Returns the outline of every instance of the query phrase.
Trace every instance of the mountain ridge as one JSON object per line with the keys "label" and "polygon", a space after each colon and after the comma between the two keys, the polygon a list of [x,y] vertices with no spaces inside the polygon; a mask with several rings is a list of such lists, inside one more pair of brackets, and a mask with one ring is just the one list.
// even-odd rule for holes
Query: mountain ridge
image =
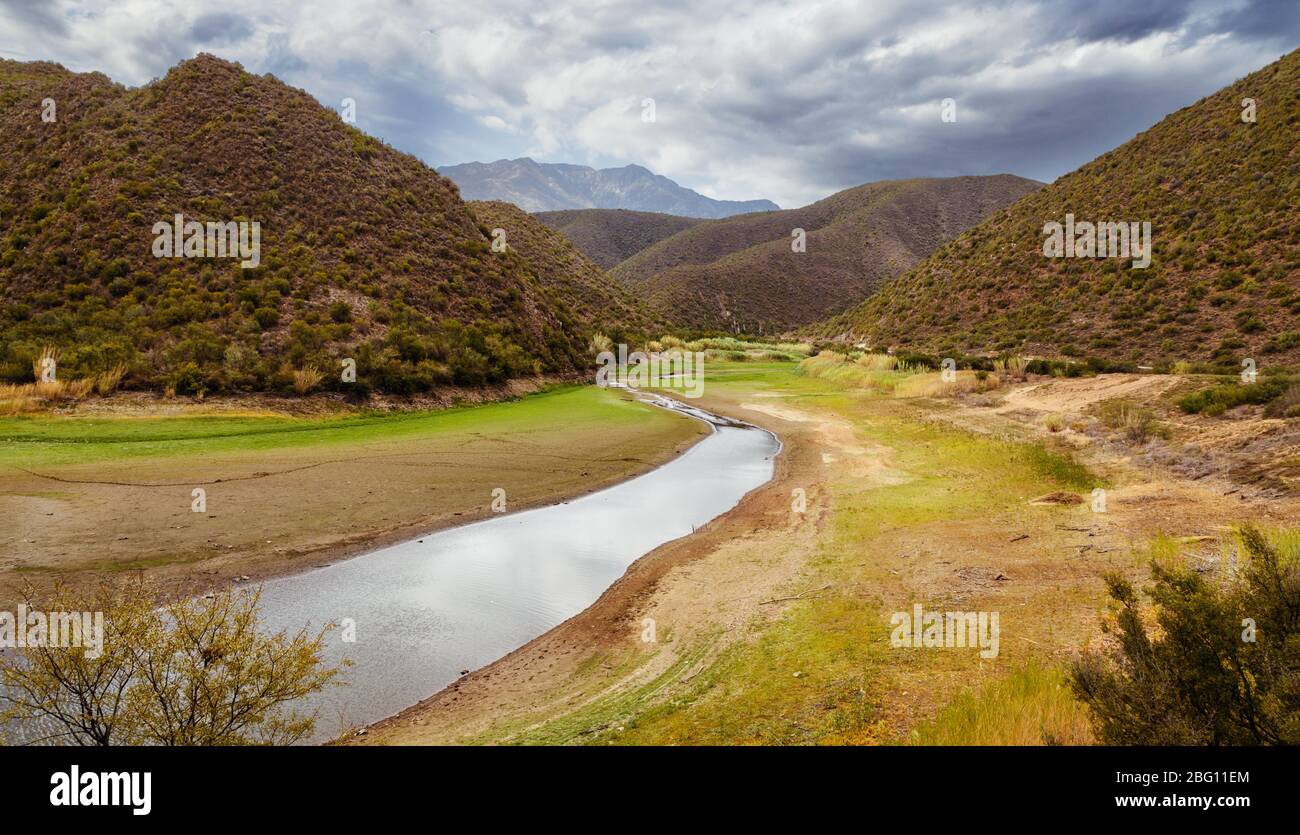
{"label": "mountain ridge", "polygon": [[[696,329],[773,333],[815,322],[863,300],[884,281],[906,270],[947,240],[1043,184],[1009,174],[885,181],[848,188],[805,207],[700,222],[644,248],[611,269],[611,274],[642,296],[653,310],[682,325]],[[801,228],[805,235],[805,251],[794,252],[792,235]]]}
{"label": "mountain ridge", "polygon": [[528,212],[538,212],[598,208],[656,212],[691,217],[718,218],[742,213],[777,210],[779,206],[767,200],[731,201],[708,198],[640,165],[630,164],[622,167],[601,169],[569,163],[539,163],[527,156],[511,160],[501,159],[490,163],[472,162],[439,167],[438,172],[456,183],[466,200],[502,200],[513,203]]}

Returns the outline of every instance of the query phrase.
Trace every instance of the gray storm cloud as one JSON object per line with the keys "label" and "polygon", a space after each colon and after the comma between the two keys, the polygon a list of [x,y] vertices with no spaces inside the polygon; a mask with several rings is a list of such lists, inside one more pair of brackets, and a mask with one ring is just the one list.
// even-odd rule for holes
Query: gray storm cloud
{"label": "gray storm cloud", "polygon": [[[347,97],[357,100],[359,126],[434,165],[521,156],[598,165],[640,164],[716,198],[770,198],[785,206],[801,205],[848,186],[885,178],[1007,172],[1049,181],[1129,138],[1167,114],[1279,57],[1300,42],[1300,5],[1290,0],[1246,2],[1006,0],[974,6],[956,2],[766,2],[623,2],[462,2],[273,3],[260,0],[178,4],[152,0],[101,2],[3,0],[0,4],[0,57],[53,60],[79,71],[100,70],[126,84],[143,84],[183,59],[206,50],[306,89],[330,107]],[[941,101],[956,101],[956,121],[940,120]],[[641,119],[646,98],[655,99],[655,122]]]}

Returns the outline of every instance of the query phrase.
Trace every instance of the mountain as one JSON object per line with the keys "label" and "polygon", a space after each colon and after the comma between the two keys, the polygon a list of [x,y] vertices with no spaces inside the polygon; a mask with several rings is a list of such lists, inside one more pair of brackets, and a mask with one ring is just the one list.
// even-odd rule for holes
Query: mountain
{"label": "mountain", "polygon": [[[802,208],[702,222],[653,244],[614,267],[611,274],[644,298],[652,309],[682,326],[701,329],[772,333],[817,321],[860,302],[885,281],[905,271],[947,241],[1042,184],[1012,175],[905,180],[871,183],[842,191]],[[805,251],[794,252],[795,229],[806,233]]]}
{"label": "mountain", "polygon": [[[345,388],[336,371],[347,357],[357,361],[357,387],[409,393],[448,384],[476,385],[539,372],[569,372],[586,366],[592,330],[616,331],[629,325],[620,315],[638,316],[624,294],[593,295],[591,286],[558,278],[547,264],[492,250],[490,232],[459,199],[455,186],[420,162],[352,128],[306,93],[209,55],[200,55],[141,88],[122,88],[100,73],[75,74],[55,64],[0,62],[0,378],[31,380],[31,359],[47,344],[62,351],[57,373],[70,379],[125,363],[130,386],[173,387],[179,392],[287,389],[294,370],[311,364],[325,371],[324,386]],[[186,221],[259,224],[261,254],[256,260],[208,257],[162,257],[155,224],[172,223],[177,213]],[[553,240],[547,257],[566,258],[563,240]],[[52,121],[44,121],[46,99],[53,99]]]}
{"label": "mountain", "polygon": [[537,220],[561,233],[589,258],[603,269],[610,269],[640,251],[663,239],[700,223],[701,219],[651,212],[639,212],[622,209],[579,209],[536,213]]}
{"label": "mountain", "polygon": [[[1012,351],[1041,354],[1088,355],[1146,362],[1212,360],[1237,366],[1247,356],[1259,363],[1300,360],[1300,106],[1300,54],[1298,50],[1226,88],[1172,114],[1135,138],[1027,197],[954,240],[859,307],[817,329],[819,333],[944,353]],[[1068,212],[1076,221],[1150,223],[1153,252],[1148,268],[1133,268],[1132,259],[1045,257],[1045,224],[1064,223]],[[1255,101],[1255,122],[1243,121],[1244,99]]]}
{"label": "mountain", "polygon": [[711,199],[637,165],[628,165],[621,168],[596,169],[580,165],[539,163],[527,157],[488,163],[473,162],[439,168],[439,173],[453,180],[466,200],[505,200],[531,212],[592,208],[625,209],[706,218],[720,218],[742,213],[778,210],[779,206],[767,200],[729,201]]}
{"label": "mountain", "polygon": [[646,335],[659,335],[670,327],[662,317],[651,314],[643,303],[621,284],[611,278],[561,233],[543,224],[537,216],[530,215],[513,204],[502,201],[470,201],[466,205],[477,222],[490,233],[499,229],[506,246],[506,257],[522,259],[521,269],[534,272],[541,284],[557,294],[557,303],[572,307],[583,324],[595,328],[604,327],[615,342],[626,341],[625,331]]}

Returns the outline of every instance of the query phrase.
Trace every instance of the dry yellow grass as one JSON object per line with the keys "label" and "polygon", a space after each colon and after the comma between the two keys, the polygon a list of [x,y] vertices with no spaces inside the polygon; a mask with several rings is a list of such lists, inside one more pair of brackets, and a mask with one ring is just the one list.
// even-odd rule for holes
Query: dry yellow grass
{"label": "dry yellow grass", "polygon": [[1027,746],[1049,744],[1084,745],[1093,743],[1087,707],[1075,699],[1070,690],[1063,670],[1032,662],[1023,668],[978,690],[964,692],[942,709],[936,717],[913,732],[912,743],[924,745],[1008,745]]}
{"label": "dry yellow grass", "polygon": [[979,372],[963,370],[957,372],[954,381],[944,381],[941,372],[931,372],[913,375],[899,382],[894,389],[894,396],[902,398],[913,397],[945,397],[994,390],[1002,383],[997,374],[985,373],[982,379]]}
{"label": "dry yellow grass", "polygon": [[5,384],[0,386],[0,415],[8,416],[33,412],[39,410],[40,406],[39,400],[34,396],[32,384],[20,385]]}
{"label": "dry yellow grass", "polygon": [[856,360],[857,364],[871,371],[883,371],[894,370],[898,365],[898,361],[896,357],[888,354],[875,354],[869,353],[863,355]]}
{"label": "dry yellow grass", "polygon": [[801,362],[795,372],[801,375],[829,380],[849,386],[869,389],[902,398],[921,397],[947,397],[996,389],[1001,383],[1001,378],[994,373],[966,370],[956,372],[955,380],[945,381],[941,372],[930,372],[921,367],[900,361],[895,356],[884,354],[865,354],[854,360],[834,352],[824,351],[817,355]]}
{"label": "dry yellow grass", "polygon": [[301,395],[306,394],[315,388],[322,380],[324,375],[319,369],[314,366],[308,366],[301,369],[298,369],[293,372],[293,387],[296,393]]}
{"label": "dry yellow grass", "polygon": [[994,361],[994,370],[1003,380],[1025,380],[1028,361],[1024,357],[1016,356],[1010,356]]}
{"label": "dry yellow grass", "polygon": [[99,375],[95,379],[95,390],[100,396],[105,396],[114,392],[120,383],[126,371],[126,365],[120,364],[107,370]]}
{"label": "dry yellow grass", "polygon": [[27,384],[10,384],[0,385],[0,412],[7,414],[25,413],[38,410],[43,402],[74,401],[83,399],[95,389],[96,378],[83,378],[85,379],[39,381]]}
{"label": "dry yellow grass", "polygon": [[59,354],[58,348],[46,345],[32,360],[33,379],[38,382],[46,381],[47,376],[51,380],[56,376],[55,371]]}

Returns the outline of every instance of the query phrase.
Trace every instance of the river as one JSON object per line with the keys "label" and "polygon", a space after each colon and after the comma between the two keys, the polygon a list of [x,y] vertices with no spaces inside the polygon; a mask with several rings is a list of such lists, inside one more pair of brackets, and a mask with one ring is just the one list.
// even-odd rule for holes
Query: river
{"label": "river", "polygon": [[347,686],[328,688],[296,706],[317,713],[316,742],[333,738],[346,727],[365,725],[394,714],[454,682],[465,670],[474,670],[500,658],[588,607],[640,557],[665,543],[684,536],[735,506],[745,494],[770,480],[781,443],[768,431],[712,415],[679,402],[642,394],[644,400],[709,422],[714,431],[680,456],[650,472],[580,498],[433,533],[311,571],[267,582],[262,597],[263,623],[273,632],[332,622],[354,626],[355,641],[345,641],[342,629],[330,633],[326,653],[327,662],[352,661],[341,677]]}

